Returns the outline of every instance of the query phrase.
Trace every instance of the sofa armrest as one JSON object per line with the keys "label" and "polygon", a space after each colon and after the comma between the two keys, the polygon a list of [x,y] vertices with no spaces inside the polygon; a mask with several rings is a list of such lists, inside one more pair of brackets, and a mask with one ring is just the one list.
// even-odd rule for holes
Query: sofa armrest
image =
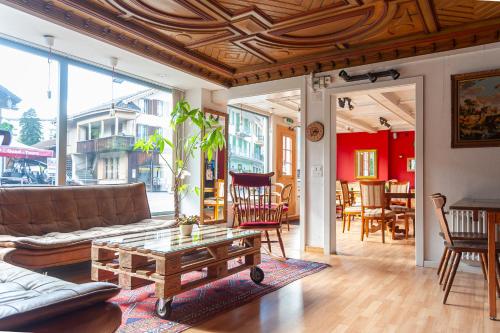
{"label": "sofa armrest", "polygon": [[0,247],[0,261],[10,262],[10,257],[16,249],[17,248],[9,247]]}

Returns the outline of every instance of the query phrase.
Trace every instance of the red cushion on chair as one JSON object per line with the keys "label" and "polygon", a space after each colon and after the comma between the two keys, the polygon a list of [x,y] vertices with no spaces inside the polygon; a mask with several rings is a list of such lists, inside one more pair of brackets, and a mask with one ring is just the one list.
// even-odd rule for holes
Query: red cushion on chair
{"label": "red cushion on chair", "polygon": [[241,224],[240,223],[240,227],[272,227],[274,226],[279,227],[280,225],[281,224],[275,221],[248,221],[250,222],[245,222]]}

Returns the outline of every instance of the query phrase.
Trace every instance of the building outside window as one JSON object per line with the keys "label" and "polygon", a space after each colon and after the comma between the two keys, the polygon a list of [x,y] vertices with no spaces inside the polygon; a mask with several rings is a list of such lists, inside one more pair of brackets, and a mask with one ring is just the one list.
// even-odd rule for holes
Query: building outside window
{"label": "building outside window", "polygon": [[[67,150],[70,167],[67,171],[68,181],[73,184],[122,184],[138,182],[145,182],[152,212],[170,210],[168,201],[171,195],[172,181],[166,165],[157,153],[149,154],[132,149],[138,139],[146,139],[157,131],[161,134],[172,135],[172,131],[169,125],[172,106],[172,94],[167,91],[123,79],[113,81],[110,75],[74,65],[68,65],[68,129]],[[171,152],[166,152],[166,158],[171,159]],[[83,90],[87,94],[80,94]],[[112,88],[114,96],[111,96]]]}
{"label": "building outside window", "polygon": [[228,147],[229,155],[229,170],[237,172],[266,172],[268,169],[268,163],[267,159],[268,153],[268,142],[267,137],[262,133],[268,133],[268,117],[230,106],[229,109],[229,117],[230,121],[229,128],[229,143]]}

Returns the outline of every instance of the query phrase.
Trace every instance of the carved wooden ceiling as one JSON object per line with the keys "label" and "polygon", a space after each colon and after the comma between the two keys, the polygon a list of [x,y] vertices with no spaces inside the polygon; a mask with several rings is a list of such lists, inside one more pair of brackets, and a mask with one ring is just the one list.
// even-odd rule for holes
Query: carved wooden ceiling
{"label": "carved wooden ceiling", "polygon": [[500,40],[500,2],[465,0],[249,0],[104,0],[0,0],[0,2],[17,8],[166,64],[229,87],[301,75],[312,72],[336,69],[495,42]]}

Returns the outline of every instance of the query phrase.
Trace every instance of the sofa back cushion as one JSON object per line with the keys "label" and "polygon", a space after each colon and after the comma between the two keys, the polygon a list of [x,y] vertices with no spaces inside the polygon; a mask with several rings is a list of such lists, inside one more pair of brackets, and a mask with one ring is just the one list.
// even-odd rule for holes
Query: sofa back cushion
{"label": "sofa back cushion", "polygon": [[0,188],[0,235],[24,236],[37,235],[42,235],[52,232],[69,232],[97,227],[102,227],[114,225],[124,225],[137,222],[151,217],[144,183],[135,184],[82,186],[30,187]]}

